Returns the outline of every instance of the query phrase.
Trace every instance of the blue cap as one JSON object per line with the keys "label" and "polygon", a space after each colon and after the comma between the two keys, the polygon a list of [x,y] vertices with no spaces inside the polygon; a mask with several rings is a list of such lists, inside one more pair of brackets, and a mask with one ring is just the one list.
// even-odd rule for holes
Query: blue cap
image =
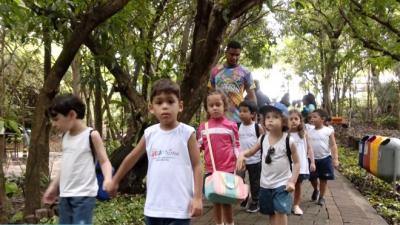
{"label": "blue cap", "polygon": [[288,115],[288,107],[282,103],[278,102],[273,105],[266,105],[261,108],[260,111],[263,114],[265,114],[269,112],[278,112],[287,117]]}

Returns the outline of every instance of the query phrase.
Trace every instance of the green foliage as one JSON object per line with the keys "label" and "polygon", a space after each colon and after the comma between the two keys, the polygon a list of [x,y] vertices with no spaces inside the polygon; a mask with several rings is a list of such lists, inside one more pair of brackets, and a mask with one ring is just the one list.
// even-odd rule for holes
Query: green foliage
{"label": "green foliage", "polygon": [[340,165],[339,171],[350,180],[361,193],[367,198],[370,203],[378,212],[381,215],[391,224],[396,224],[400,222],[400,194],[393,191],[393,187],[389,184],[369,174],[366,175],[366,171],[358,166],[358,152],[348,149],[341,148],[339,151]]}
{"label": "green foliage", "polygon": [[95,211],[94,224],[105,225],[112,224],[125,225],[140,225],[144,224],[143,210],[144,204],[144,200],[143,196],[134,196],[122,195],[124,196],[119,196],[109,201],[105,202],[98,202]]}
{"label": "green foliage", "polygon": [[5,186],[6,194],[9,197],[11,197],[16,194],[20,192],[20,191],[16,183],[14,182],[6,182]]}
{"label": "green foliage", "polygon": [[380,127],[382,127],[388,129],[397,129],[399,126],[399,122],[400,122],[398,117],[391,115],[389,115],[385,116],[375,117],[374,122]]}

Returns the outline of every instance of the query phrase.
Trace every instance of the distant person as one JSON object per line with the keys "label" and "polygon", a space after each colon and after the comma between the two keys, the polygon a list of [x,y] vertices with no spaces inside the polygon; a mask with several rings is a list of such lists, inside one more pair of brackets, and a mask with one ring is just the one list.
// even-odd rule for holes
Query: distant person
{"label": "distant person", "polygon": [[228,43],[225,53],[226,61],[224,65],[219,65],[215,67],[211,70],[210,80],[208,85],[211,90],[220,90],[227,96],[228,100],[228,105],[226,115],[228,119],[236,123],[240,123],[239,108],[239,104],[244,100],[243,95],[245,90],[249,100],[253,101],[257,103],[256,95],[254,90],[255,88],[252,75],[250,71],[246,68],[239,64],[239,59],[241,52],[242,47],[240,43],[235,41],[232,41]]}
{"label": "distant person", "polygon": [[[312,195],[311,199],[314,201],[318,199],[317,204],[321,206],[325,204],[325,195],[327,187],[327,180],[334,180],[334,167],[337,168],[339,164],[338,151],[334,134],[334,130],[325,126],[324,125],[324,121],[328,116],[327,112],[321,109],[315,109],[311,114],[311,121],[315,128],[308,130],[310,144],[314,152],[315,166],[316,164],[316,171],[310,173],[310,180],[314,189]],[[319,187],[318,184],[318,179],[319,181]]]}
{"label": "distant person", "polygon": [[289,112],[288,108],[290,105],[289,97],[289,93],[286,93],[281,99],[280,101],[275,103],[274,106],[275,107],[282,111],[284,114],[288,115],[288,110]]}
{"label": "distant person", "polygon": [[[268,96],[263,93],[260,88],[260,85],[258,80],[254,80],[255,88],[255,93],[257,101],[257,106],[258,110],[262,107],[266,105],[270,105],[271,103],[271,102]],[[248,100],[248,95],[246,95],[245,99]]]}
{"label": "distant person", "polygon": [[107,155],[102,139],[98,131],[86,126],[83,120],[85,115],[85,104],[77,97],[71,94],[56,96],[48,110],[48,113],[52,121],[52,125],[58,130],[64,133],[62,140],[62,148],[63,152],[61,162],[61,167],[60,172],[57,176],[50,184],[44,194],[42,199],[45,204],[53,204],[59,195],[59,224],[92,224],[93,210],[95,206],[96,198],[98,191],[98,185],[95,170],[94,156],[90,144],[90,136],[93,143],[95,156],[99,162],[104,177],[104,181],[103,185],[106,186],[111,183],[112,175],[112,167]]}
{"label": "distant person", "polygon": [[[205,177],[212,175],[213,171],[213,164],[211,154],[212,154],[215,165],[217,171],[221,171],[234,174],[235,170],[237,157],[239,153],[240,146],[238,130],[236,123],[227,119],[225,115],[227,104],[227,98],[222,91],[217,90],[209,93],[206,100],[207,113],[209,119],[205,122],[201,123],[198,129],[197,135],[197,139],[200,145],[200,149],[204,151],[204,159],[206,170]],[[220,225],[234,225],[233,216],[233,208],[232,204],[213,203],[214,219],[215,224]],[[207,137],[207,131],[209,134],[209,140]]]}
{"label": "distant person", "polygon": [[303,96],[303,100],[302,98],[303,104],[303,108],[302,112],[301,112],[304,119],[305,119],[305,123],[309,123],[309,114],[315,110],[317,106],[316,102],[315,97],[313,94],[309,93],[307,95]]}
{"label": "distant person", "polygon": [[192,217],[202,215],[202,173],[200,157],[200,153],[196,139],[194,128],[178,121],[177,120],[178,113],[182,111],[183,107],[181,100],[180,89],[176,83],[168,79],[160,79],[154,83],[150,97],[150,104],[149,109],[151,113],[155,115],[159,123],[149,127],[145,131],[139,142],[123,161],[115,175],[111,184],[105,189],[113,195],[117,192],[118,185],[127,172],[131,170],[141,157],[146,154],[148,162],[148,167],[146,184],[147,188],[146,199],[144,210],[146,225],[189,225]]}

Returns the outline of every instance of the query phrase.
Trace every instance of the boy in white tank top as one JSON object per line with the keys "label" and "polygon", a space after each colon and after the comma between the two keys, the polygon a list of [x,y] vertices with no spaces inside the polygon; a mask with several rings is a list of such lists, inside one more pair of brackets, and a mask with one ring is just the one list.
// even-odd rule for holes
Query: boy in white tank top
{"label": "boy in white tank top", "polygon": [[190,225],[190,217],[200,216],[202,213],[202,172],[200,160],[200,153],[197,142],[194,128],[177,121],[178,113],[182,111],[182,103],[180,100],[180,90],[178,85],[169,79],[162,79],[155,82],[151,93],[149,111],[157,117],[160,122],[146,129],[144,134],[136,146],[124,160],[113,178],[112,182],[105,189],[114,196],[118,188],[118,184],[125,175],[137,162],[146,153],[148,160],[147,187],[146,201],[144,211],[146,225]]}
{"label": "boy in white tank top", "polygon": [[46,204],[53,204],[58,196],[60,197],[59,204],[59,224],[92,224],[93,211],[95,204],[98,187],[95,171],[94,156],[91,149],[89,141],[90,134],[94,148],[94,153],[101,166],[102,171],[104,178],[104,186],[111,182],[112,172],[112,167],[105,150],[100,134],[96,131],[91,132],[92,129],[86,126],[83,120],[85,113],[85,105],[79,98],[71,94],[56,96],[48,110],[48,114],[51,118],[53,127],[64,133],[62,143],[62,149],[63,151],[60,174],[51,183],[44,194],[42,201]]}

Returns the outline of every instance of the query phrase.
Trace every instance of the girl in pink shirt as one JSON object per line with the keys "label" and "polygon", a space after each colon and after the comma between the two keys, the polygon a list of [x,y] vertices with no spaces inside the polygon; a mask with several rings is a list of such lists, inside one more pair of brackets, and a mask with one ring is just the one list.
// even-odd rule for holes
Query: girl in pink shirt
{"label": "girl in pink shirt", "polygon": [[[227,109],[227,97],[222,92],[217,90],[210,93],[207,97],[207,101],[208,127],[212,149],[216,167],[216,170],[227,172],[234,173],[236,164],[237,156],[240,148],[237,124],[229,120],[224,116]],[[214,218],[217,225],[221,225],[225,223],[227,225],[234,225],[232,205],[226,204],[214,203]],[[206,166],[206,176],[211,175],[213,171],[212,166],[205,128],[205,123],[202,123],[198,130],[198,139],[201,149],[204,150],[204,159]]]}

